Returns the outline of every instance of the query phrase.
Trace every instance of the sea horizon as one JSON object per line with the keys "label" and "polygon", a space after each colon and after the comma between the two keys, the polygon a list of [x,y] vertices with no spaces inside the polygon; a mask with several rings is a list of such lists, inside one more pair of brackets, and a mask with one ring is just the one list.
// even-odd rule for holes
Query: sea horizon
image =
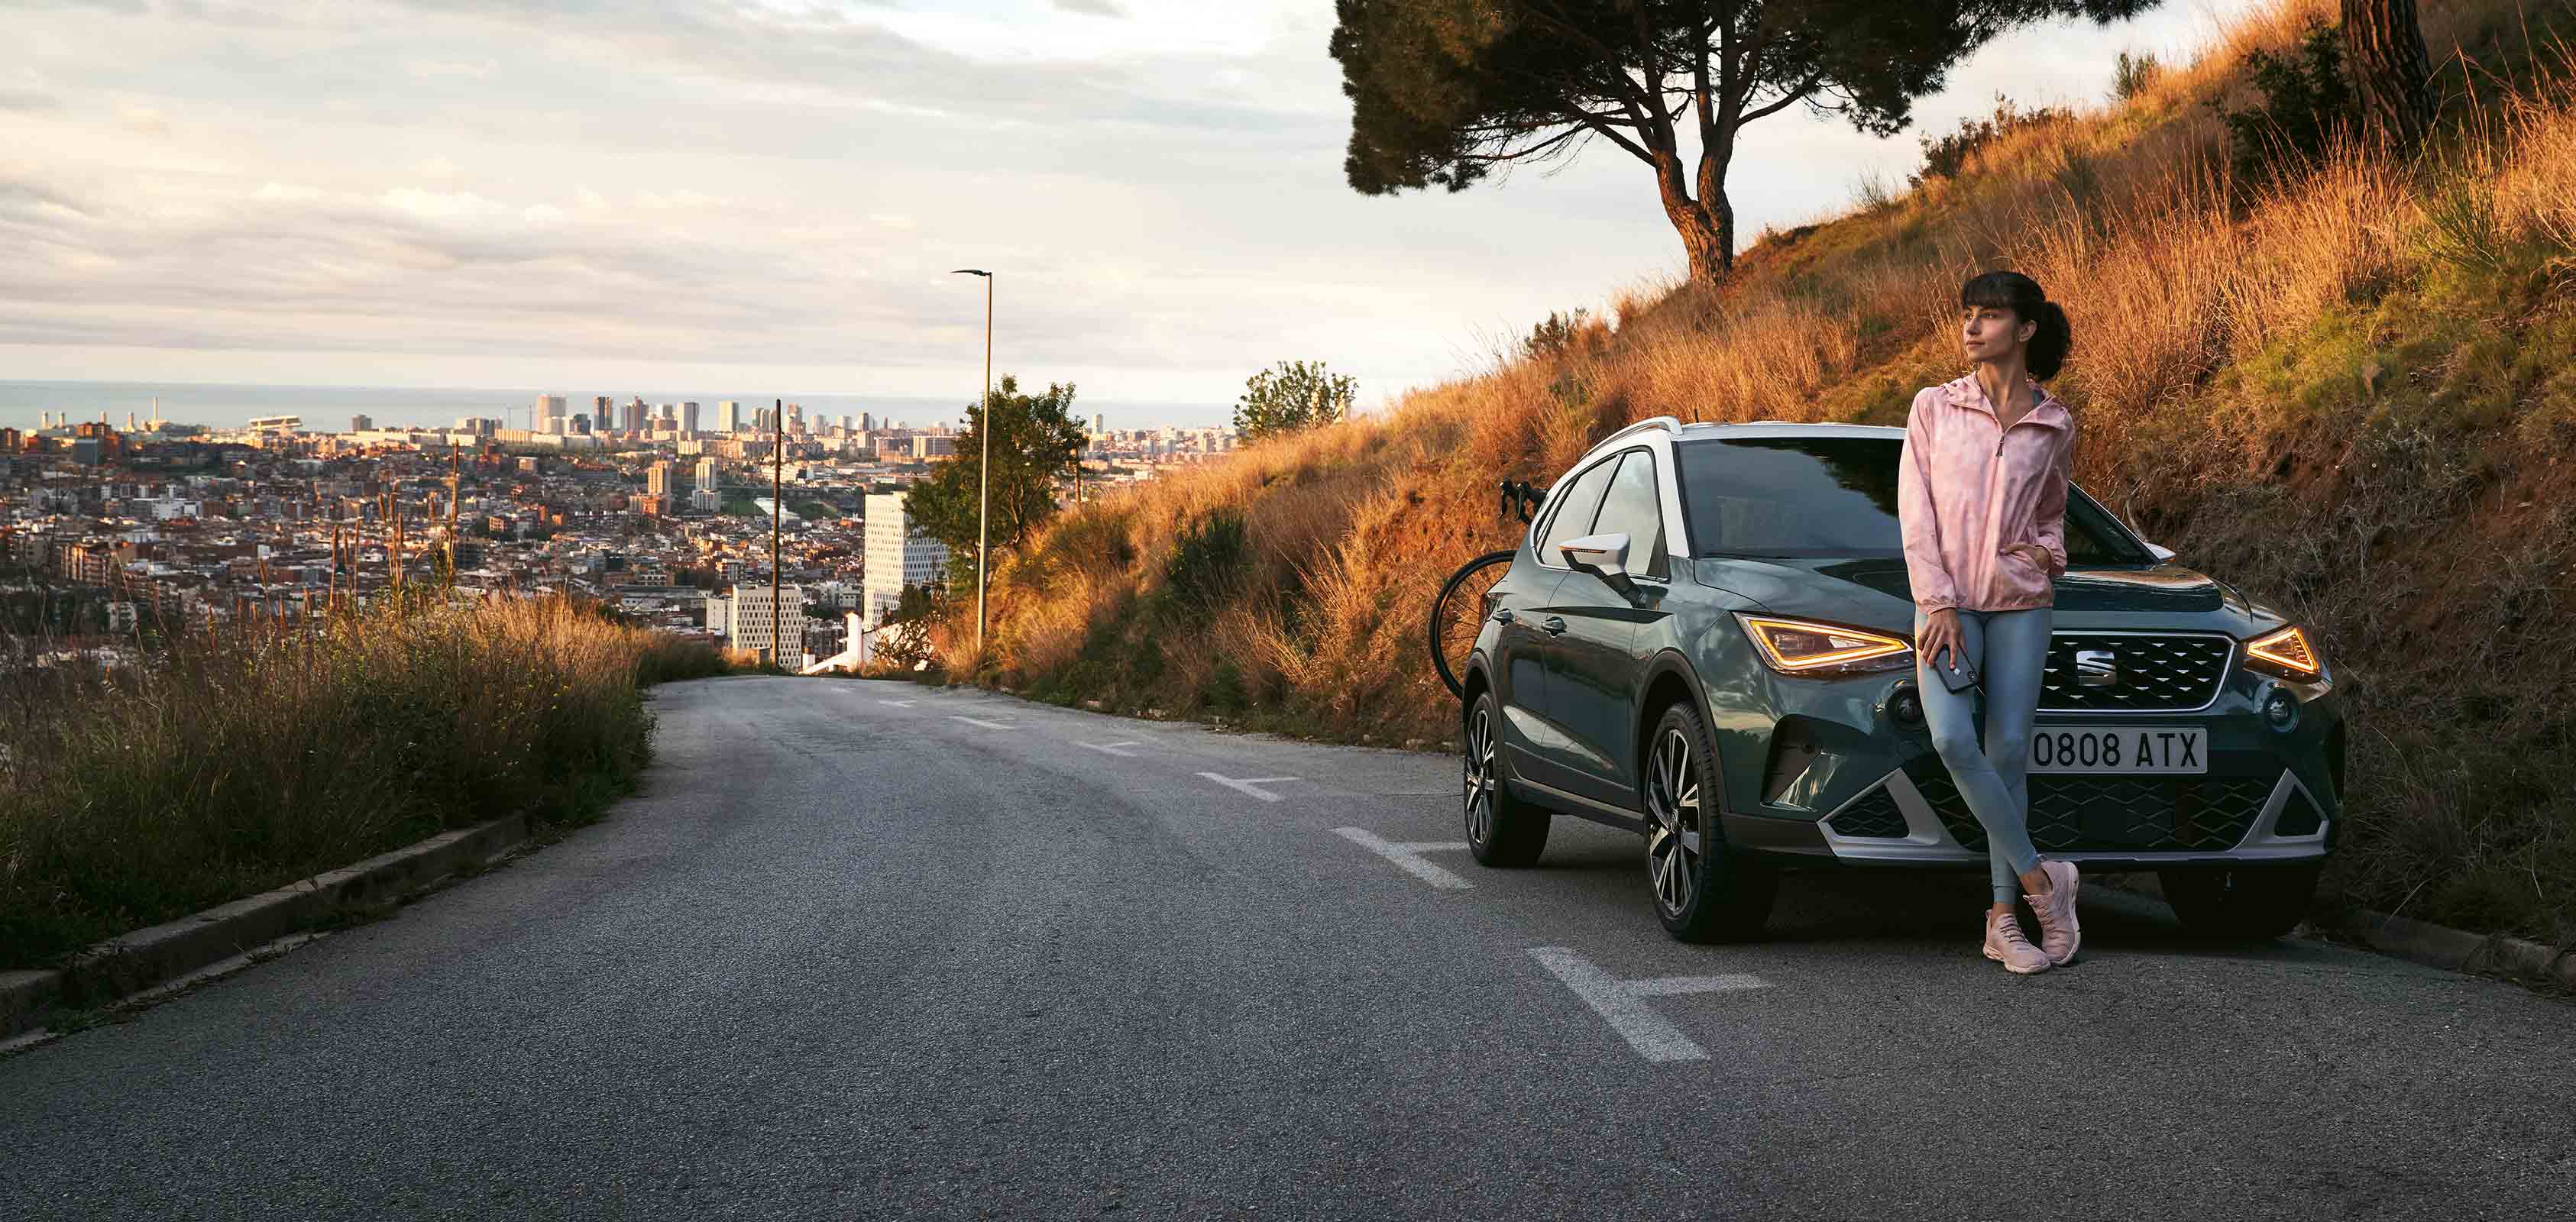
{"label": "sea horizon", "polygon": [[[747,392],[638,388],[573,390],[537,387],[369,386],[314,384],[0,380],[0,427],[37,428],[44,413],[63,413],[75,422],[105,418],[114,428],[125,429],[129,413],[139,422],[153,418],[155,399],[162,419],[212,428],[237,428],[259,416],[298,415],[308,431],[329,433],[349,430],[352,416],[367,415],[378,428],[450,428],[460,416],[499,417],[506,427],[528,428],[529,410],[540,395],[563,395],[570,413],[590,411],[594,397],[606,393],[618,405],[640,396],[649,404],[700,402],[704,424],[714,427],[717,403],[739,400],[745,417],[779,399],[833,420],[866,412],[909,428],[959,420],[971,399],[830,392]],[[1074,404],[1081,417],[1105,416],[1111,429],[1220,426],[1231,421],[1232,405],[1096,400],[1078,397]]]}

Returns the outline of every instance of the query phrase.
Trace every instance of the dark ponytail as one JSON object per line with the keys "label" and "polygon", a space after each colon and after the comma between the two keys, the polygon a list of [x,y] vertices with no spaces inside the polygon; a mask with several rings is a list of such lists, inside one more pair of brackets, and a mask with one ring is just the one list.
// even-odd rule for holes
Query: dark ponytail
{"label": "dark ponytail", "polygon": [[2071,326],[2065,312],[2057,303],[2047,300],[2038,282],[2018,272],[1993,271],[1973,276],[1962,285],[1960,306],[2010,309],[2018,320],[2036,322],[2037,327],[2026,347],[2026,364],[2031,377],[2044,382],[2057,374],[2072,346]]}

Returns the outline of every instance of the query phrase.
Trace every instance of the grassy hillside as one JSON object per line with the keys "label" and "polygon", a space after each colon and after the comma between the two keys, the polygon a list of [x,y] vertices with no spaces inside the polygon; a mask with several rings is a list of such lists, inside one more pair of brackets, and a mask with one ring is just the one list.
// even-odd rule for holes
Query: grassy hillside
{"label": "grassy hillside", "polygon": [[0,969],[39,967],[94,941],[336,869],[439,832],[520,811],[561,823],[592,818],[646,763],[652,720],[639,691],[653,683],[723,672],[717,652],[559,601],[460,606],[424,599],[335,618],[318,637],[257,628],[213,642],[183,639],[151,667],[108,675],[24,671],[0,678],[0,897]]}
{"label": "grassy hillside", "polygon": [[1517,537],[1494,508],[1497,478],[1551,479],[1608,429],[1650,415],[1901,423],[1912,391],[1962,371],[1951,324],[1957,284],[1980,268],[2024,269],[2067,305],[2078,342],[2057,389],[2084,422],[2075,478],[2157,541],[2288,611],[2318,632],[2354,703],[2352,835],[2331,886],[2349,898],[2419,916],[2570,940],[2576,931],[2576,719],[2569,701],[2576,608],[2576,138],[2567,9],[2494,0],[2427,0],[2422,8],[2446,106],[2437,146],[2417,164],[2397,167],[2347,150],[2269,187],[2234,180],[2215,103],[2246,103],[2245,53],[2290,48],[2321,0],[2288,0],[2238,25],[2194,62],[2168,69],[2126,103],[2013,129],[1945,176],[1820,224],[1762,236],[1729,286],[1632,299],[1552,352],[1517,354],[1479,375],[1409,396],[1385,414],[1272,444],[1067,517],[998,571],[993,646],[975,658],[947,633],[949,667],[1060,700],[1085,698],[1351,741],[1447,740],[1456,713],[1419,643],[1430,598],[1456,564]]}

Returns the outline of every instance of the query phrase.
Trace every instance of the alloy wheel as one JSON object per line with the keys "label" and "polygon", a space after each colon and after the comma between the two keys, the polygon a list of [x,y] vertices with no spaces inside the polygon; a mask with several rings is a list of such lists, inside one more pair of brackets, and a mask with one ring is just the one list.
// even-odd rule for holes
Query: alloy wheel
{"label": "alloy wheel", "polygon": [[1649,828],[1648,867],[1658,902],[1668,913],[1680,914],[1688,907],[1702,852],[1699,781],[1689,741],[1678,729],[1668,729],[1654,751],[1649,767],[1647,803],[1652,822]]}
{"label": "alloy wheel", "polygon": [[1481,845],[1489,842],[1492,832],[1493,811],[1494,755],[1489,712],[1481,706],[1473,713],[1465,743],[1464,774],[1464,815],[1470,841]]}

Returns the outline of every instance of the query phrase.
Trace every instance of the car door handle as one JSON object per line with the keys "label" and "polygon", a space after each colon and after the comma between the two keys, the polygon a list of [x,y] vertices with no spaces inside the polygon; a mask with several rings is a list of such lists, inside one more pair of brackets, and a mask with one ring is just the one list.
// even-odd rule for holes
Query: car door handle
{"label": "car door handle", "polygon": [[1509,624],[1515,622],[1515,613],[1508,607],[1494,612],[1491,617],[1496,623]]}
{"label": "car door handle", "polygon": [[1549,616],[1542,623],[1542,630],[1551,635],[1560,635],[1566,631],[1568,627],[1567,623],[1563,618],[1555,616]]}

